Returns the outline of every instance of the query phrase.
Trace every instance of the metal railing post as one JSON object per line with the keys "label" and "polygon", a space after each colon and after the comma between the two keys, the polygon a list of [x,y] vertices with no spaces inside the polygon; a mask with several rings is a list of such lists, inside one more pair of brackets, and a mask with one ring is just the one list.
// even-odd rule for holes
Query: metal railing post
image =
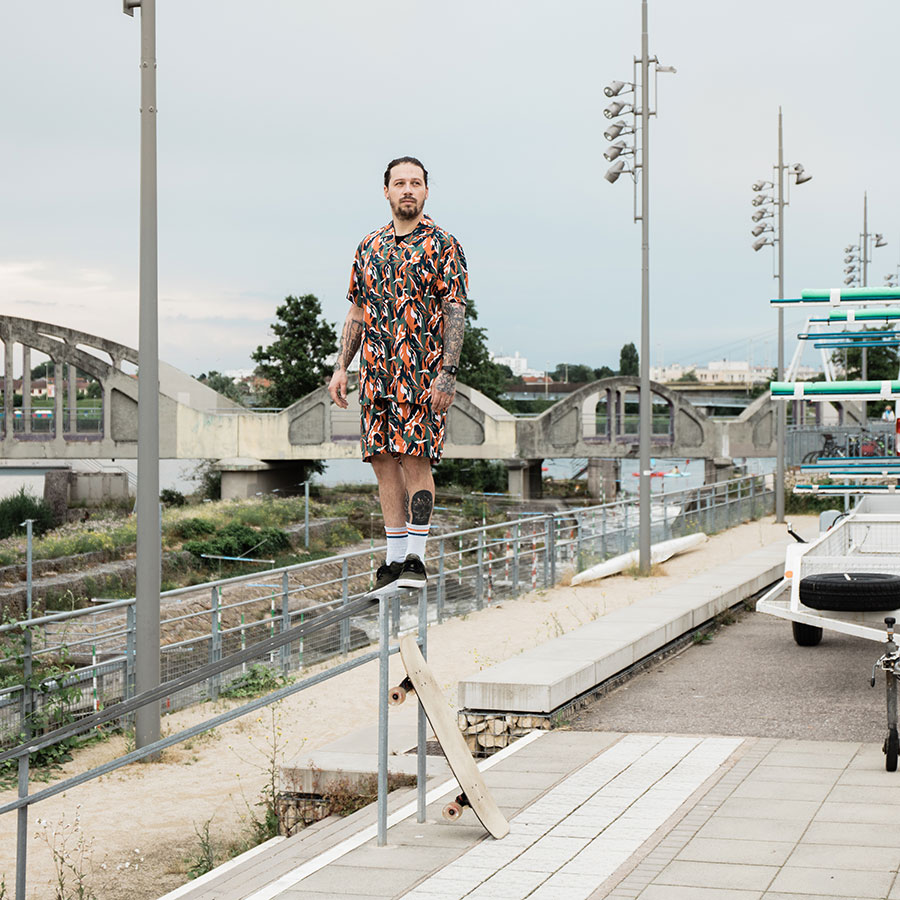
{"label": "metal railing post", "polygon": [[[350,625],[349,618],[345,616],[340,621],[340,650],[343,655],[348,654],[350,650]],[[349,601],[348,564],[348,560],[345,556],[342,562],[341,591],[342,601],[342,607],[346,607]]]}
{"label": "metal railing post", "polygon": [[305,549],[309,549],[310,542],[309,529],[309,480],[307,479],[304,483],[304,496],[305,500],[304,517],[304,541]]}
{"label": "metal railing post", "polygon": [[[289,605],[289,577],[287,571],[282,574],[282,634],[291,628],[291,623]],[[290,664],[291,644],[284,644],[281,649],[282,671],[286,676],[290,670]]]}
{"label": "metal railing post", "polygon": [[388,764],[388,693],[390,689],[389,682],[389,639],[388,597],[382,595],[379,599],[379,630],[380,634],[379,655],[378,743],[377,802],[377,845],[382,847],[386,845],[387,818]]}
{"label": "metal railing post", "polygon": [[[220,657],[219,610],[220,596],[219,587],[211,587],[211,629],[209,659],[211,663],[217,661]],[[217,701],[219,691],[219,676],[211,676],[208,683],[208,691],[211,700]]]}
{"label": "metal railing post", "polygon": [[[417,703],[417,821],[423,824],[426,820],[427,747],[427,720],[422,703]],[[428,600],[426,583],[419,595],[418,618],[418,642],[423,656],[427,661],[427,604]]]}
{"label": "metal railing post", "polygon": [[125,700],[134,696],[135,688],[134,680],[135,674],[136,617],[135,605],[131,604],[126,609],[126,648],[125,671],[125,681],[123,687],[123,694]]}
{"label": "metal railing post", "polygon": [[444,605],[446,588],[445,559],[445,543],[442,537],[439,541],[439,562],[436,607],[436,620],[439,624],[443,622]]}
{"label": "metal railing post", "polygon": [[483,607],[483,564],[485,536],[483,530],[479,530],[477,541],[477,561],[476,584],[476,608],[480,611]]}
{"label": "metal railing post", "polygon": [[513,596],[518,596],[519,592],[519,573],[520,551],[520,521],[517,520],[515,524],[514,533],[513,562],[512,572],[513,590]]}
{"label": "metal railing post", "polygon": [[548,546],[547,555],[549,565],[545,565],[545,572],[549,577],[549,582],[545,586],[554,586],[556,582],[556,520],[554,516],[550,515],[547,521],[547,530]]}
{"label": "metal railing post", "polygon": [[[21,733],[23,742],[29,740],[32,734],[33,688],[33,651],[31,627],[27,625],[24,630],[23,667],[23,685],[21,705]],[[28,806],[18,808],[17,818],[16,870],[15,881],[16,900],[26,900],[27,847],[28,831]],[[26,620],[31,620],[33,616],[32,595],[32,572],[33,520],[29,519],[25,521],[27,538],[26,555],[26,576],[27,582],[26,605]],[[24,752],[18,759],[18,797],[22,798],[28,795],[30,753]]]}
{"label": "metal railing post", "polygon": [[576,525],[575,567],[576,572],[581,571],[582,561],[582,538],[583,516],[580,511],[576,511],[575,515]]}
{"label": "metal railing post", "polygon": [[[27,849],[28,827],[28,806],[22,806],[17,811],[17,830],[15,892],[16,900],[26,900]],[[22,798],[28,796],[29,766],[29,755],[26,751],[18,759],[18,797]]]}
{"label": "metal railing post", "polygon": [[601,553],[604,560],[608,556],[607,533],[607,515],[608,511],[606,503],[602,506],[601,519]]}
{"label": "metal railing post", "polygon": [[543,577],[543,587],[546,589],[548,585],[550,573],[550,564],[549,555],[551,547],[552,516],[545,519],[544,530]]}

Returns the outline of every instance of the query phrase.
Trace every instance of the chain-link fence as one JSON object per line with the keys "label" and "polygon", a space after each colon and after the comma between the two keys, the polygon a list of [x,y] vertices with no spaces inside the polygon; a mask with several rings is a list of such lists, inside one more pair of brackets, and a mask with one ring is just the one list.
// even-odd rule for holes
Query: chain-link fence
{"label": "chain-link fence", "polygon": [[[549,513],[522,513],[515,519],[431,537],[425,562],[429,573],[427,620],[439,622],[559,581],[563,570],[577,571],[638,546],[639,502],[631,500]],[[0,746],[15,745],[26,721],[35,734],[134,696],[136,643],[134,599],[109,602],[97,608],[60,613],[0,627],[3,651],[0,672],[16,682],[0,689]],[[351,552],[282,569],[225,579],[162,593],[161,681],[172,681],[306,621],[328,613],[362,596],[374,584],[377,548]],[[359,611],[280,648],[250,666],[245,662],[200,683],[176,691],[159,701],[164,713],[204,700],[276,685],[293,674],[378,641],[377,602],[368,610]],[[698,531],[713,533],[772,512],[775,497],[771,477],[756,475],[687,490],[652,495],[651,543]],[[398,592],[391,598],[393,634],[414,627],[419,613],[416,592]]]}

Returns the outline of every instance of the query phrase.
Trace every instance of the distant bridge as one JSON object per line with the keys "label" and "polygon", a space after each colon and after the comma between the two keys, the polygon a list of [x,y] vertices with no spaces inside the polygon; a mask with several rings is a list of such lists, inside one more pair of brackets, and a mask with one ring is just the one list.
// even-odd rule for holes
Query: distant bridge
{"label": "distant bridge", "polygon": [[[137,380],[138,353],[132,348],[79,331],[17,317],[0,316],[0,337],[4,356],[1,443],[3,459],[137,458],[138,391]],[[257,412],[241,407],[185,373],[160,362],[160,457],[213,459],[223,474],[223,496],[242,496],[291,484],[295,461],[359,458],[359,410],[356,389],[349,391],[347,411],[335,407],[323,386],[280,412]],[[591,485],[598,490],[601,478],[614,479],[617,459],[638,455],[637,411],[639,380],[634,377],[613,377],[585,385],[533,419],[514,416],[476,390],[460,384],[448,418],[445,458],[503,459],[510,469],[510,489],[527,497],[539,493],[541,463],[548,458],[588,458]],[[653,456],[715,459],[775,455],[775,406],[766,392],[733,420],[712,420],[671,388],[653,382]],[[32,350],[50,358],[47,388],[53,406],[36,407],[31,396]],[[79,405],[78,391],[88,388],[97,398],[93,406]]]}

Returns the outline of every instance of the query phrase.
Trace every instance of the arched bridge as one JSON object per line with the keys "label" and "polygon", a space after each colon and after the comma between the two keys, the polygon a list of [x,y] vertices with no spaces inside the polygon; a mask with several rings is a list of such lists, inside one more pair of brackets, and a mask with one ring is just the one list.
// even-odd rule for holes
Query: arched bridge
{"label": "arched bridge", "polygon": [[[80,331],[20,318],[0,315],[0,338],[4,356],[1,436],[4,459],[136,458],[137,452],[137,352],[132,348]],[[206,458],[218,461],[227,494],[269,489],[286,481],[293,461],[358,458],[359,412],[355,388],[350,391],[347,411],[333,406],[324,386],[276,414],[244,409],[176,368],[160,362],[160,455],[164,458]],[[534,491],[542,459],[564,457],[610,460],[638,455],[638,378],[617,377],[587,384],[533,419],[514,416],[474,389],[461,384],[448,417],[446,458],[506,459],[511,471],[511,487],[527,496]],[[734,420],[712,420],[676,392],[653,382],[653,455],[659,457],[725,458],[775,455],[775,407],[766,393]],[[36,354],[49,360],[44,378],[31,378]]]}

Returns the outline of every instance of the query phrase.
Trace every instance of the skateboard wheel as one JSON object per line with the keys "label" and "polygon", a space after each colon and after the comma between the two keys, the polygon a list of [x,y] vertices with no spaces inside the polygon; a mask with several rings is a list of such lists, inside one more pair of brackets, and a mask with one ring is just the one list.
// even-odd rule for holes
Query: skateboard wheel
{"label": "skateboard wheel", "polygon": [[391,689],[388,696],[389,704],[393,706],[401,705],[405,700],[407,696],[407,691],[402,687],[398,686]]}
{"label": "skateboard wheel", "polygon": [[442,814],[445,819],[449,821],[455,821],[461,817],[463,810],[461,805],[455,801],[447,804],[442,810]]}

